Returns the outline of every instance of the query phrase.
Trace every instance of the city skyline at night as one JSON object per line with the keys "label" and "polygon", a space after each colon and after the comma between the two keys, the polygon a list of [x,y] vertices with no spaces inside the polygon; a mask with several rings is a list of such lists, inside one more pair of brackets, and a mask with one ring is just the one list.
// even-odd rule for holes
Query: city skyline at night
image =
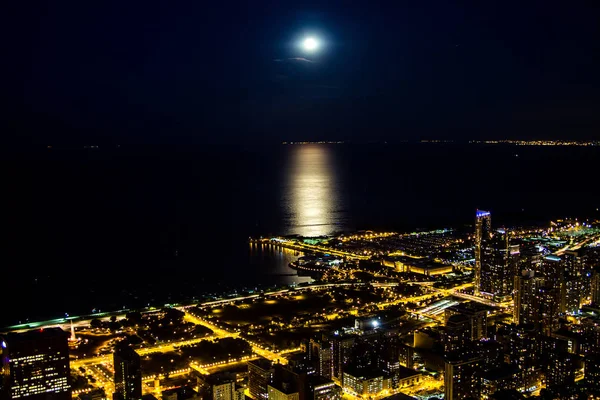
{"label": "city skyline at night", "polygon": [[36,4],[12,1],[3,10],[5,32],[1,164],[3,172],[0,326],[0,400],[600,400],[600,200],[597,187],[600,150],[600,26],[595,2],[432,1],[428,2],[269,1],[237,2],[41,1]]}

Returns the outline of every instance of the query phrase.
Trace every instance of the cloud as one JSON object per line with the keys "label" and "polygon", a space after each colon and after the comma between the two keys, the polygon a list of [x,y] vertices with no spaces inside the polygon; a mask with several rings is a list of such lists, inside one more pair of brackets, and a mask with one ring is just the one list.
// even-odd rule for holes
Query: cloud
{"label": "cloud", "polygon": [[301,57],[292,57],[294,58],[279,59],[275,59],[272,61],[277,62],[301,62],[314,63],[314,61]]}

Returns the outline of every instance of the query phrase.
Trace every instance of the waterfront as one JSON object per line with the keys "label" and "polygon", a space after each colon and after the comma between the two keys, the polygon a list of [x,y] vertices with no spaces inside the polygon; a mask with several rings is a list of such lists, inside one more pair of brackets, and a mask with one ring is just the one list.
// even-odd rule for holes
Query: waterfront
{"label": "waterfront", "polygon": [[10,239],[5,257],[12,270],[7,295],[21,299],[18,312],[8,307],[2,314],[2,325],[73,314],[87,314],[95,310],[109,310],[175,302],[243,287],[294,283],[287,266],[293,254],[250,250],[248,236],[301,234],[316,235],[363,229],[406,231],[471,224],[474,208],[492,209],[495,225],[536,222],[564,216],[597,216],[597,198],[592,184],[598,148],[525,148],[521,146],[431,145],[327,145],[248,147],[137,148],[133,147],[65,150],[56,149],[2,155],[7,174],[5,208],[10,211],[4,228]]}

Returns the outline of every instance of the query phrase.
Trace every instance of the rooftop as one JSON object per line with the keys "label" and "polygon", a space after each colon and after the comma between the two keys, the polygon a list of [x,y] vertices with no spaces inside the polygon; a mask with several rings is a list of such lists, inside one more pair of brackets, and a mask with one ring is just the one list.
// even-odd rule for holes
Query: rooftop
{"label": "rooftop", "polygon": [[399,369],[399,375],[400,379],[403,379],[419,375],[422,373],[413,369],[402,366],[400,366]]}
{"label": "rooftop", "polygon": [[28,341],[36,341],[42,339],[54,338],[63,336],[65,338],[69,336],[69,334],[60,328],[56,327],[57,328],[51,328],[32,330],[26,332],[20,333],[10,333],[5,336],[6,341],[9,345],[13,343],[20,343]]}

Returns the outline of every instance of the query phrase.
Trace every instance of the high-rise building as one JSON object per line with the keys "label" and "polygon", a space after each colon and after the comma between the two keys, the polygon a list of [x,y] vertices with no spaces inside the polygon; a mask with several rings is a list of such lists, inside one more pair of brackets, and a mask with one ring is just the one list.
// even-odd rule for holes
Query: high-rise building
{"label": "high-rise building", "polygon": [[470,336],[470,329],[468,317],[462,314],[457,314],[449,317],[447,320],[442,333],[442,339],[444,346],[444,350],[446,354],[453,352],[459,352],[463,350],[468,350],[472,348]]}
{"label": "high-rise building", "polygon": [[9,334],[5,337],[0,339],[0,343],[2,352],[1,367],[3,374],[3,384],[0,384],[0,399],[15,399],[26,398],[30,400],[42,399],[55,400],[71,400],[71,391],[69,383],[70,372],[68,348],[68,340],[69,334],[58,328],[41,329],[18,334]]}
{"label": "high-rise building", "polygon": [[333,371],[333,355],[332,346],[330,342],[323,340],[318,340],[310,339],[310,345],[309,358],[315,367],[317,374],[327,378],[331,378]]}
{"label": "high-rise building", "polygon": [[481,286],[482,258],[482,245],[487,238],[489,238],[491,230],[491,213],[488,211],[476,210],[475,229],[475,244],[474,248],[475,262],[475,279],[474,286],[476,295],[479,295]]}
{"label": "high-rise building", "polygon": [[546,369],[546,385],[550,388],[571,385],[574,383],[575,373],[573,354],[566,352],[558,352],[554,353],[550,353],[549,362]]}
{"label": "high-rise building", "polygon": [[511,254],[511,249],[508,232],[504,229],[499,229],[494,232],[483,237],[480,244],[480,294],[500,302],[509,300],[512,293],[514,266],[514,254]]}
{"label": "high-rise building", "polygon": [[591,279],[591,300],[594,305],[599,306],[600,306],[600,264],[593,269]]}
{"label": "high-rise building", "polygon": [[452,316],[457,315],[463,315],[467,322],[467,339],[474,341],[488,337],[487,324],[487,317],[488,309],[487,307],[475,302],[468,302],[446,308],[444,316],[447,325]]}
{"label": "high-rise building", "polygon": [[495,398],[494,393],[500,390],[516,390],[518,380],[517,375],[518,369],[512,365],[505,364],[501,366],[487,371],[483,375],[481,393],[481,399],[486,400]]}
{"label": "high-rise building", "polygon": [[114,370],[114,376],[115,392],[113,396],[113,400],[138,400],[142,398],[142,384],[141,361],[140,356],[136,353],[134,349],[129,346],[124,344],[120,344],[116,348],[113,354]]}
{"label": "high-rise building", "polygon": [[558,308],[557,295],[558,290],[551,286],[547,285],[548,279],[536,276],[535,271],[522,271],[521,275],[515,277],[514,292],[514,310],[513,319],[516,324],[525,325],[531,325],[537,331],[548,335],[558,328],[558,318],[559,312]]}
{"label": "high-rise building", "polygon": [[515,324],[534,324],[537,318],[537,310],[538,304],[537,295],[538,289],[544,282],[540,279],[535,277],[535,272],[531,270],[524,270],[521,275],[514,276],[514,307],[513,320]]}
{"label": "high-rise building", "polygon": [[583,275],[583,263],[577,252],[567,252],[561,256],[551,255],[544,257],[541,268],[541,272],[546,279],[546,285],[555,289],[557,308],[559,313],[571,313],[579,310],[584,296],[586,280]]}
{"label": "high-rise building", "polygon": [[350,358],[351,352],[356,340],[356,335],[347,335],[339,332],[336,334],[330,335],[328,338],[331,344],[332,354],[332,375],[334,378],[341,379],[344,367],[348,362]]}
{"label": "high-rise building", "polygon": [[593,395],[600,396],[600,354],[589,354],[585,359],[585,373],[586,387],[589,393]]}
{"label": "high-rise building", "polygon": [[297,390],[287,383],[283,383],[282,385],[268,384],[268,400],[299,400],[299,393]]}
{"label": "high-rise building", "polygon": [[315,376],[315,374],[308,375],[312,370],[307,369],[302,366],[300,368],[294,367],[290,364],[286,365],[276,364],[273,367],[273,373],[271,381],[269,385],[283,393],[289,395],[297,393],[298,397],[298,400],[307,400],[311,397],[308,397],[309,388],[308,379],[309,376]]}
{"label": "high-rise building", "polygon": [[316,400],[341,400],[342,397],[341,388],[335,384],[332,380],[319,376],[313,375],[309,377],[308,385],[309,383],[309,398]]}
{"label": "high-rise building", "polygon": [[198,386],[203,398],[213,400],[234,400],[236,393],[236,382],[235,375],[226,373],[220,373],[222,374],[204,375],[198,376]]}
{"label": "high-rise building", "polygon": [[248,384],[250,397],[256,400],[264,400],[268,399],[268,385],[271,381],[273,376],[273,370],[271,362],[266,359],[261,359],[250,361],[248,363]]}
{"label": "high-rise building", "polygon": [[482,359],[478,356],[464,357],[460,357],[454,358],[447,358],[445,362],[445,371],[444,378],[445,394],[444,399],[452,400],[467,399],[479,399],[481,390]]}
{"label": "high-rise building", "polygon": [[531,325],[510,325],[499,323],[497,327],[496,339],[503,345],[504,358],[505,362],[518,368],[517,379],[517,389],[523,391],[535,385],[539,378],[541,373],[540,368],[541,345],[539,332]]}
{"label": "high-rise building", "polygon": [[414,348],[407,345],[400,344],[399,349],[399,361],[400,365],[409,368],[413,368],[414,362],[413,360],[414,356]]}
{"label": "high-rise building", "polygon": [[368,368],[356,368],[352,366],[344,370],[342,382],[344,390],[345,390],[356,396],[368,397],[372,396],[376,396],[380,394],[384,388],[384,373],[376,369]]}

